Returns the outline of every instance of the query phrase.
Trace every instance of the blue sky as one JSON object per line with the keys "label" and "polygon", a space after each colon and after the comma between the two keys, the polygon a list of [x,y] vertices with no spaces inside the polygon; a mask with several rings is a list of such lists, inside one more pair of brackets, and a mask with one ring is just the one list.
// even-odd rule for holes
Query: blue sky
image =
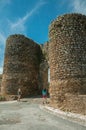
{"label": "blue sky", "polygon": [[62,15],[66,13],[72,13],[74,12],[79,13],[86,14],[86,0],[0,0],[0,73],[2,73],[3,69],[4,54],[5,46],[6,43],[5,43],[8,36],[14,34],[22,34],[32,39],[36,42],[40,44],[42,44],[48,41],[48,29],[51,22],[53,20],[60,15]]}

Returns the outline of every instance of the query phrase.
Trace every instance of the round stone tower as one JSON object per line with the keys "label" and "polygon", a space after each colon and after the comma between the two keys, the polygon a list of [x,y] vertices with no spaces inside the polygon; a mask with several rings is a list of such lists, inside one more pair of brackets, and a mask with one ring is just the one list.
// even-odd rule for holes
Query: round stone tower
{"label": "round stone tower", "polygon": [[[70,105],[72,101],[74,102],[78,99],[75,98],[76,95],[79,95],[86,94],[86,16],[79,14],[65,14],[67,15],[60,16],[55,20],[53,21],[49,27],[49,35],[50,41],[49,48],[49,53],[50,71],[50,92],[51,102],[56,103],[57,103],[59,107],[61,107],[62,103],[64,108],[64,103],[66,102],[65,106],[67,106],[69,102]],[[72,109],[76,109],[76,108],[69,108]],[[74,99],[72,100],[72,99],[74,95]],[[72,95],[73,96],[68,96],[68,95]],[[74,107],[74,103],[72,105]]]}
{"label": "round stone tower", "polygon": [[2,81],[1,92],[4,96],[4,94],[11,95],[16,95],[17,93],[18,88],[20,87],[22,91],[22,95],[25,96],[27,96],[38,93],[39,89],[38,88],[38,76],[39,68],[40,58],[40,54],[38,53],[42,52],[40,50],[40,46],[30,39],[29,39],[22,35],[12,35],[10,36],[9,36],[6,42],[5,58],[4,63],[4,68]]}

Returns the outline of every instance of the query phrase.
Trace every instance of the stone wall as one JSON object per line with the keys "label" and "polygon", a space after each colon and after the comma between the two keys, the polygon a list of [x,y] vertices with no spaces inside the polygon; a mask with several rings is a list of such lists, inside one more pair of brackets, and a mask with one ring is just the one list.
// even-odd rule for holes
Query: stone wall
{"label": "stone wall", "polygon": [[33,94],[37,94],[39,90],[38,85],[38,78],[39,68],[41,57],[41,51],[40,46],[30,39],[29,39],[22,35],[12,35],[10,36],[9,36],[6,42],[5,58],[4,63],[4,68],[2,82],[1,93],[4,94],[10,95],[15,95],[17,94],[17,90],[20,86],[22,90],[22,95],[24,96],[28,96]]}
{"label": "stone wall", "polygon": [[[79,14],[67,14],[57,18],[57,19],[53,21],[49,27],[49,38],[50,36],[49,43],[49,53],[50,71],[50,78],[51,76],[50,83],[50,92],[51,102],[56,104],[61,107],[64,104],[65,100],[68,101],[71,99],[68,99],[66,95],[68,94],[77,95],[81,94],[85,95],[86,93],[86,16]],[[81,100],[79,100],[79,103],[81,103]],[[73,103],[74,103],[76,99],[75,99]],[[79,106],[77,106],[78,108],[79,110]],[[69,109],[69,106],[68,107]],[[71,107],[70,108],[71,110]]]}
{"label": "stone wall", "polygon": [[0,94],[1,92],[1,84],[2,78],[2,74],[0,74]]}
{"label": "stone wall", "polygon": [[[60,16],[55,20],[53,21],[49,27],[49,42],[44,43],[46,44],[40,45],[36,44],[33,40],[29,39],[22,35],[13,35],[9,36],[6,42],[5,58],[4,63],[4,68],[2,82],[1,88],[1,92],[4,96],[4,94],[10,95],[15,95],[17,94],[17,90],[20,86],[21,87],[23,96],[27,96],[40,93],[38,92],[44,87],[48,88],[48,84],[49,86],[49,90],[51,103],[62,109],[71,111],[75,112],[82,111],[86,110],[86,104],[85,99],[86,99],[84,95],[86,95],[86,16],[79,14],[65,14],[67,15]],[[48,80],[48,68],[50,68],[50,85],[49,85]]]}
{"label": "stone wall", "polygon": [[49,55],[48,57],[49,51],[48,50],[49,46],[49,42],[47,42],[42,45],[40,45],[42,50],[42,55],[43,53],[42,58],[42,59],[39,70],[40,76],[40,81],[41,89],[44,87],[48,89],[49,84],[48,81],[48,75],[49,61]]}

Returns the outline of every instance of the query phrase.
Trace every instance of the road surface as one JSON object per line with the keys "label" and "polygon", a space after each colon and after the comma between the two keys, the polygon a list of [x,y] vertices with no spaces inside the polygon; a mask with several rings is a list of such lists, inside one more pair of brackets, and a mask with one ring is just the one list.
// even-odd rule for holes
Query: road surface
{"label": "road surface", "polygon": [[[35,99],[29,99],[28,101],[24,100],[20,102],[15,101],[11,102],[4,103],[0,103],[0,130],[86,130],[86,127],[84,126],[79,125],[79,124],[68,121],[47,112],[47,111],[40,109],[39,104],[40,106],[40,102],[39,102]],[[38,99],[38,100],[42,101],[39,99]]]}

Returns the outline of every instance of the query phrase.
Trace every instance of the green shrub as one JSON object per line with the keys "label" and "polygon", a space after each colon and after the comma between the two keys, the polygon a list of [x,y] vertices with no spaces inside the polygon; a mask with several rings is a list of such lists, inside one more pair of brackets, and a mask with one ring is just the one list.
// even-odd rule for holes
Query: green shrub
{"label": "green shrub", "polygon": [[5,97],[0,95],[0,101],[5,101]]}

